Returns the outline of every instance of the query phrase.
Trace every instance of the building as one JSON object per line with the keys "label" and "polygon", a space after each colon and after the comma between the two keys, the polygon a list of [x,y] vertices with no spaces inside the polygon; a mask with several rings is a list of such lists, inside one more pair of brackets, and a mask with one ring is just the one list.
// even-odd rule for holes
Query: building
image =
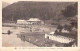
{"label": "building", "polygon": [[25,20],[19,20],[21,19],[17,20],[17,24],[27,24],[27,21]]}
{"label": "building", "polygon": [[33,25],[40,25],[44,24],[44,22],[38,18],[31,18],[28,20],[26,21],[29,22]]}
{"label": "building", "polygon": [[44,22],[38,18],[31,18],[28,20],[20,20],[22,19],[17,20],[17,27],[24,27],[32,25],[40,25],[44,24]]}
{"label": "building", "polygon": [[74,39],[72,38],[67,37],[59,35],[56,35],[55,32],[52,32],[48,34],[45,34],[45,38],[58,42],[62,44],[68,44],[74,41]]}
{"label": "building", "polygon": [[17,27],[28,27],[26,26],[30,24],[30,23],[26,21],[28,20],[19,20],[21,19],[17,20]]}
{"label": "building", "polygon": [[53,37],[53,36],[55,32],[51,32],[51,33],[48,34],[48,33],[45,34],[45,38],[51,39],[52,41]]}

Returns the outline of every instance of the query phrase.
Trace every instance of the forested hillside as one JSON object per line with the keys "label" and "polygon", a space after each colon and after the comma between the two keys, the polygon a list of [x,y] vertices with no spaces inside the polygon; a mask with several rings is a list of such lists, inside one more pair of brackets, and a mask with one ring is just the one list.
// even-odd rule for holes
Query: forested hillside
{"label": "forested hillside", "polygon": [[14,3],[2,9],[2,18],[4,23],[6,20],[12,21],[16,21],[18,19],[24,19],[35,18],[39,18],[43,20],[50,20],[53,19],[51,20],[58,19],[61,15],[62,17],[61,13],[61,10],[65,9],[68,5],[74,4],[74,2],[69,2],[71,3],[67,2],[38,2],[24,1],[21,1]]}

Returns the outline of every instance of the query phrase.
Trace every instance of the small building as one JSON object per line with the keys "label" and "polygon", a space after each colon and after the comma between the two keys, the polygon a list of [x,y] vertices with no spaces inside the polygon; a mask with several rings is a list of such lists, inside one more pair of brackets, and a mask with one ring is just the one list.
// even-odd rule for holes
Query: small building
{"label": "small building", "polygon": [[17,24],[27,24],[27,21],[25,20],[19,20],[21,19],[17,20]]}
{"label": "small building", "polygon": [[21,19],[17,20],[17,27],[25,27],[31,23],[27,22],[27,20],[19,20]]}
{"label": "small building", "polygon": [[50,32],[52,33],[47,34],[49,33],[45,34],[45,38],[52,39],[54,38],[50,38],[54,35],[55,32]]}

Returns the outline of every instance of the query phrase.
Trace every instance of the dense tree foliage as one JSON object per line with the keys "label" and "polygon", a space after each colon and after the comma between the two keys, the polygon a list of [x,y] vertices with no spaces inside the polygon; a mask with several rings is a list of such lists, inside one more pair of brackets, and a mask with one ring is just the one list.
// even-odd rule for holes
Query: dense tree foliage
{"label": "dense tree foliage", "polygon": [[71,5],[70,5],[65,8],[65,10],[62,10],[62,15],[63,13],[64,17],[73,17],[78,14],[78,3],[76,3]]}
{"label": "dense tree foliage", "polygon": [[2,15],[3,19],[2,17],[3,21],[7,20],[16,21],[18,19],[24,19],[35,18],[39,18],[43,20],[48,20],[57,18],[58,20],[58,18],[60,15],[59,16],[60,13],[59,12],[64,8],[67,6],[72,4],[73,3],[65,2],[25,2],[27,1],[23,2],[25,1],[19,1],[21,2],[17,2],[10,5],[5,8],[2,9]]}
{"label": "dense tree foliage", "polygon": [[[66,25],[65,28],[70,30],[71,29],[71,30],[75,27],[77,29],[75,29],[77,33],[78,22],[78,18],[77,20],[78,16],[77,18],[78,12],[78,3],[77,2],[73,4],[68,6],[63,10],[62,11],[62,15],[67,18],[70,18],[68,19],[70,22],[71,26]],[[68,27],[69,27],[71,28],[67,28]]]}

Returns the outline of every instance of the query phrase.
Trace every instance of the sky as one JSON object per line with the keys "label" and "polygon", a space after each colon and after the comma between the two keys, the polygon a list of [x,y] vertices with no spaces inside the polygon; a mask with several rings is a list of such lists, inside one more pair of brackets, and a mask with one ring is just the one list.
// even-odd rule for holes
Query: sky
{"label": "sky", "polygon": [[[44,1],[42,0],[1,0],[8,3],[12,3],[11,4],[15,2],[22,1]],[[43,0],[46,1],[50,1],[48,0]]]}
{"label": "sky", "polygon": [[[22,1],[55,1],[56,0],[52,0],[1,0],[3,1],[11,4],[15,2]],[[59,0],[57,0],[56,1],[61,1]],[[61,0],[62,3],[62,1],[63,1],[65,0]],[[69,1],[71,0],[67,0]]]}
{"label": "sky", "polygon": [[15,2],[18,2],[20,0],[3,0],[3,2],[6,2],[11,4]]}

